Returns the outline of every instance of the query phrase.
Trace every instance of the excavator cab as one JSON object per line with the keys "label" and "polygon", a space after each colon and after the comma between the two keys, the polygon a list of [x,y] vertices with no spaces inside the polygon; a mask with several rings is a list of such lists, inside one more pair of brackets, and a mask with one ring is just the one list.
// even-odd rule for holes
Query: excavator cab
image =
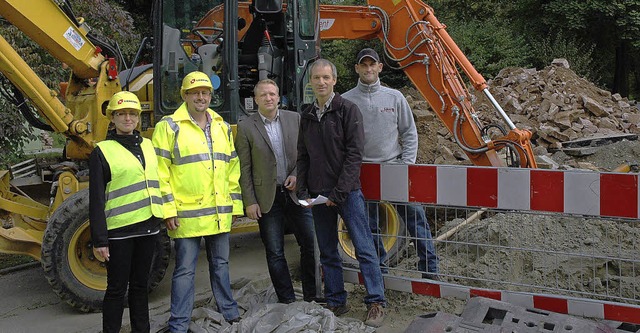
{"label": "excavator cab", "polygon": [[228,122],[233,123],[257,110],[253,97],[253,88],[258,81],[267,78],[275,81],[281,89],[281,108],[300,111],[303,104],[311,99],[310,89],[304,89],[308,82],[306,70],[311,62],[318,58],[319,48],[319,6],[317,0],[262,0],[244,1],[158,0],[156,4],[154,35],[155,44],[154,83],[154,107],[156,120],[173,112],[183,103],[179,94],[182,77],[193,71],[202,71],[209,76],[214,87],[214,91],[210,107],[218,113]]}

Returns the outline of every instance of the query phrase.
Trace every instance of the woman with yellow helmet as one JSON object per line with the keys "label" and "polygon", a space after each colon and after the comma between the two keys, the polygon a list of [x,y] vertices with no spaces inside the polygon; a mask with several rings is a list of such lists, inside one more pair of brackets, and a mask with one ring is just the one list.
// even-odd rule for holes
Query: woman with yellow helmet
{"label": "woman with yellow helmet", "polygon": [[107,287],[103,302],[103,332],[120,332],[124,307],[124,299],[127,291],[132,332],[150,332],[148,302],[148,280],[157,237],[162,220],[162,201],[159,188],[157,160],[151,141],[142,137],[137,130],[141,109],[140,102],[134,93],[123,91],[113,95],[106,110],[106,116],[112,121],[114,128],[108,132],[106,139],[98,144],[91,154],[89,159],[90,173],[90,225],[94,250],[106,263],[107,271]]}

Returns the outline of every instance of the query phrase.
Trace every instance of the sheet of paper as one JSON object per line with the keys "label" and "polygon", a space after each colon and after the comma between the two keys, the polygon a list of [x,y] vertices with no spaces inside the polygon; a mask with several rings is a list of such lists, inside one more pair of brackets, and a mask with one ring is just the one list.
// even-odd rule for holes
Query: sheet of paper
{"label": "sheet of paper", "polygon": [[321,195],[317,196],[319,197],[314,198],[309,202],[306,200],[299,200],[299,203],[303,206],[311,206],[315,205],[324,204],[327,202],[328,198]]}

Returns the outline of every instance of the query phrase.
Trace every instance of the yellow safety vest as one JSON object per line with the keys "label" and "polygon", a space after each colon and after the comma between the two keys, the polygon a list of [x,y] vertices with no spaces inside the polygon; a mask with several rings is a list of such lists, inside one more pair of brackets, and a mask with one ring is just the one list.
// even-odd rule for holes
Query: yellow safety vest
{"label": "yellow safety vest", "polygon": [[97,144],[109,165],[111,174],[111,181],[107,183],[105,191],[106,200],[105,205],[105,213],[108,230],[114,229],[147,220],[152,216],[162,218],[162,200],[159,186],[157,161],[151,141],[143,138],[141,146],[145,161],[145,168],[143,169],[141,162],[128,150],[114,140],[106,140]]}
{"label": "yellow safety vest", "polygon": [[177,217],[180,225],[177,229],[167,233],[174,238],[183,238],[212,235],[231,231],[232,215],[243,215],[243,208],[239,182],[240,172],[239,160],[235,151],[231,128],[218,114],[209,109],[207,111],[212,118],[210,133],[212,140],[213,155],[210,151],[204,132],[196,123],[192,121],[184,102],[173,115],[167,116],[155,125],[152,141],[157,153],[160,182],[160,188],[163,198],[163,212],[165,217]]}

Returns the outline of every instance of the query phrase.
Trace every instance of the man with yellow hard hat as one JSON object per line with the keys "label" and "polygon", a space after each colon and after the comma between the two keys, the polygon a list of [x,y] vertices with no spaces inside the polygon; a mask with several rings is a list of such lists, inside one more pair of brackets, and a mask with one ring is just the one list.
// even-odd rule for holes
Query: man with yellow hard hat
{"label": "man with yellow hard hat", "polygon": [[128,289],[128,300],[131,328],[131,332],[146,332],[150,331],[148,300],[148,282],[156,240],[162,221],[162,201],[159,186],[157,160],[151,141],[142,137],[136,129],[140,118],[141,108],[138,98],[132,92],[123,91],[113,94],[105,113],[115,126],[109,131],[105,140],[98,143],[89,158],[90,174],[89,194],[90,198],[90,225],[93,246],[96,252],[105,260],[107,269],[107,287],[103,301],[103,333],[119,332],[121,328],[125,295]]}
{"label": "man with yellow hard hat", "polygon": [[184,102],[172,115],[164,117],[156,126],[152,140],[157,155],[164,216],[169,235],[175,240],[176,264],[172,280],[171,303],[169,326],[170,332],[187,332],[194,303],[194,281],[197,259],[201,238],[205,239],[211,286],[220,314],[230,323],[239,321],[238,306],[231,293],[228,264],[229,252],[229,234],[233,220],[244,213],[239,183],[240,165],[234,146],[231,128],[218,114],[209,108],[213,88],[209,77],[204,73],[195,71],[183,78],[180,94]]}

